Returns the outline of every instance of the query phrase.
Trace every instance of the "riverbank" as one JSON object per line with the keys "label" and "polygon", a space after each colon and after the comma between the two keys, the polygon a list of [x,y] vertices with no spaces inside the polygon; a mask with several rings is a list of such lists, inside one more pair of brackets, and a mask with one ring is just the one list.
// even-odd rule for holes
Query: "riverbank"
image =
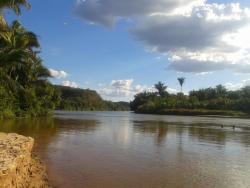
{"label": "riverbank", "polygon": [[45,169],[40,160],[33,155],[32,154],[32,150],[34,143],[34,139],[29,137],[25,137],[20,135],[14,134],[10,134],[0,133],[0,188],[34,188],[32,187],[39,188],[46,188],[51,187],[48,182],[48,180]]}
{"label": "riverbank", "polygon": [[135,111],[135,113],[142,114],[150,114],[167,115],[171,115],[190,116],[201,116],[218,117],[235,117],[244,118],[248,118],[250,117],[249,114],[243,112],[237,111],[216,110],[199,109],[162,109],[158,110],[141,110]]}

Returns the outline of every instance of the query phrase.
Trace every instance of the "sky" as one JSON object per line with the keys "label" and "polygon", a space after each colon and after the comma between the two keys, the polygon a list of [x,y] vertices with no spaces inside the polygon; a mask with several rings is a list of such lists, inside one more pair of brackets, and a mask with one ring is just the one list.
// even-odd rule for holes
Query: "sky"
{"label": "sky", "polygon": [[41,56],[44,61],[44,65],[49,68],[53,77],[51,83],[74,87],[95,89],[105,99],[115,101],[130,101],[136,93],[146,90],[151,91],[154,84],[161,81],[167,85],[169,92],[174,93],[181,91],[176,78],[185,76],[186,80],[183,89],[186,94],[191,90],[207,87],[213,87],[219,84],[224,84],[229,90],[235,90],[250,84],[250,0],[237,1],[225,0],[122,0],[47,0],[40,1],[29,0],[32,7],[29,11],[23,10],[21,17],[16,17],[10,12],[6,13],[8,20],[19,19],[26,28],[37,34],[41,44]]}

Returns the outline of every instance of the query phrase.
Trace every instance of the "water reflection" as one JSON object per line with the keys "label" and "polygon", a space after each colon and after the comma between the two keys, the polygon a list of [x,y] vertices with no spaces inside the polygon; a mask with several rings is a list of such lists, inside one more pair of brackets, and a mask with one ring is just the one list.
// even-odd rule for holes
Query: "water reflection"
{"label": "water reflection", "polygon": [[54,119],[52,118],[43,118],[41,119],[24,119],[4,120],[0,120],[0,131],[10,133],[8,132],[13,132],[24,135],[33,137],[41,133],[45,132],[51,135],[55,134],[57,131],[57,127],[55,126]]}
{"label": "water reflection", "polygon": [[[212,187],[225,188],[242,188],[250,185],[250,121],[248,120],[188,117],[140,115],[123,112],[69,112],[57,112],[54,118],[7,120],[0,120],[0,132],[14,132],[24,135],[34,137],[36,141],[35,149],[46,162],[50,179],[56,187],[65,188],[72,187],[76,188],[86,187],[97,188],[101,187],[116,188],[136,188],[169,187],[174,188],[181,187],[190,188],[197,187],[208,188]],[[238,125],[233,130],[232,125]]]}
{"label": "water reflection", "polygon": [[160,121],[161,122],[147,121],[134,121],[133,123],[134,127],[134,131],[137,132],[145,134],[153,134],[155,138],[155,142],[160,145],[161,144],[165,142],[165,139],[168,133],[168,124]]}
{"label": "water reflection", "polygon": [[13,133],[22,134],[20,135],[29,136],[35,139],[35,151],[46,150],[47,146],[51,143],[58,139],[61,135],[66,134],[72,134],[76,133],[80,134],[83,133],[94,132],[100,124],[95,120],[80,120],[68,119],[46,118],[38,118],[36,119],[24,119],[4,120],[0,120],[0,132]]}
{"label": "water reflection", "polygon": [[227,132],[222,129],[216,129],[204,127],[198,127],[200,126],[196,124],[196,125],[188,127],[188,132],[189,136],[193,139],[198,139],[199,143],[200,142],[214,143],[220,145],[225,145],[226,141],[226,138]]}
{"label": "water reflection", "polygon": [[250,146],[250,127],[238,127],[234,130],[232,126],[225,126],[220,124],[196,123],[182,123],[178,122],[174,123],[159,121],[139,121],[137,120],[133,122],[134,131],[145,135],[147,134],[153,136],[155,139],[155,143],[159,145],[164,144],[169,133],[170,134],[175,134],[179,139],[178,143],[181,148],[183,138],[187,136],[191,139],[195,139],[199,142],[204,143],[202,142],[220,145],[225,145],[229,141],[234,141],[244,145],[245,146]]}
{"label": "water reflection", "polygon": [[0,120],[0,131],[10,133],[8,132],[13,132],[27,136],[35,137],[45,133],[47,133],[43,135],[54,136],[58,132],[62,133],[65,132],[67,133],[72,131],[83,132],[92,132],[96,130],[99,124],[100,123],[95,120],[80,120],[68,119],[46,118],[40,118],[36,119],[26,119],[4,120]]}

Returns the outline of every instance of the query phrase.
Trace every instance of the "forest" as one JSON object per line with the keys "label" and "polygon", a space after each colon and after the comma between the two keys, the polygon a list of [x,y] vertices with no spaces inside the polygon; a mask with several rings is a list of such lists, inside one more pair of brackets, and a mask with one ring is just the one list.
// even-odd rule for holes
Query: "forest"
{"label": "forest", "polygon": [[134,100],[131,103],[131,109],[137,113],[161,114],[178,115],[217,115],[240,116],[247,116],[250,112],[250,86],[247,86],[235,91],[231,91],[227,90],[224,86],[220,85],[213,88],[211,87],[208,88],[190,91],[186,96],[182,91],[182,87],[185,81],[185,78],[178,78],[181,88],[181,92],[175,94],[171,94],[167,92],[167,86],[160,82],[154,85],[156,92],[143,92],[136,95]]}
{"label": "forest", "polygon": [[114,102],[103,100],[99,94],[96,91],[87,89],[73,88],[62,86],[54,86],[56,90],[61,98],[61,100],[56,109],[60,110],[77,111],[126,111],[130,110],[130,106],[128,102]]}

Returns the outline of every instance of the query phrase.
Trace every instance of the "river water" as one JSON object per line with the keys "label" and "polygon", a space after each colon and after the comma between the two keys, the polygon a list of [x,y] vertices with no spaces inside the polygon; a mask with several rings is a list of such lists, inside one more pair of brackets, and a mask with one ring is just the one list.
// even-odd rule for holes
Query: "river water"
{"label": "river water", "polygon": [[36,141],[34,150],[46,164],[50,180],[55,187],[64,188],[197,188],[245,188],[250,187],[250,120],[244,119],[198,117],[142,115],[126,112],[56,112],[53,118],[35,119],[31,120],[25,119],[0,121],[0,132],[15,132],[24,135],[34,137]]}

